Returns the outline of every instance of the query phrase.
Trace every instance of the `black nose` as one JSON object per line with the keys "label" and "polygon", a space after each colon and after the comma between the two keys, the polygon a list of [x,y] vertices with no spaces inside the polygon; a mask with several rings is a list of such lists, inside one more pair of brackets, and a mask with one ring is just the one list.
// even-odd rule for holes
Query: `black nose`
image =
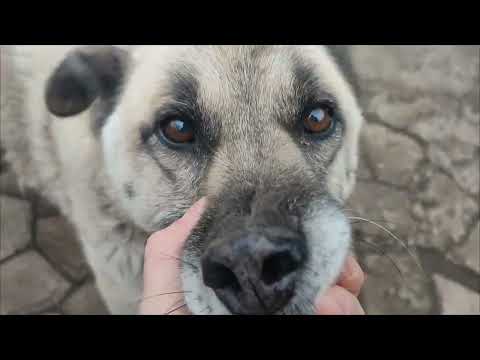
{"label": "black nose", "polygon": [[306,258],[305,240],[302,236],[287,229],[276,229],[268,232],[246,234],[226,241],[220,241],[209,246],[202,258],[202,268],[204,283],[215,291],[219,298],[232,313],[239,314],[269,314],[274,313],[284,307],[293,295],[298,272],[301,268]]}

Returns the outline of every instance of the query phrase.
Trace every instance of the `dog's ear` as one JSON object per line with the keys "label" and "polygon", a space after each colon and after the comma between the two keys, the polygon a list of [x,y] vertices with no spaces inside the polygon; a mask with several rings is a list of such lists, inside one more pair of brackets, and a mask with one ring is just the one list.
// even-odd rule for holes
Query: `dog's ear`
{"label": "dog's ear", "polygon": [[45,99],[48,110],[54,115],[60,117],[67,117],[79,114],[89,108],[96,99],[100,98],[111,104],[118,93],[125,76],[130,58],[128,50],[113,46],[86,46],[74,50],[68,54],[55,70],[48,81],[45,94]]}

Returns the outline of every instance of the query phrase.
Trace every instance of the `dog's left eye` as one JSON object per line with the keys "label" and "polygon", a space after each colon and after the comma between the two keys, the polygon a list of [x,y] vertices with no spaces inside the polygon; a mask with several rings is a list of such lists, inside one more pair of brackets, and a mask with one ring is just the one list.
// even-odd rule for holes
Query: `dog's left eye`
{"label": "dog's left eye", "polygon": [[309,114],[305,117],[303,121],[303,125],[305,129],[308,133],[317,134],[323,134],[327,132],[333,128],[334,120],[330,110],[326,108],[321,108],[319,107],[309,112]]}
{"label": "dog's left eye", "polygon": [[185,144],[190,143],[194,141],[194,130],[192,125],[189,121],[178,118],[179,119],[173,119],[165,122],[161,128],[162,135],[169,141],[176,144]]}

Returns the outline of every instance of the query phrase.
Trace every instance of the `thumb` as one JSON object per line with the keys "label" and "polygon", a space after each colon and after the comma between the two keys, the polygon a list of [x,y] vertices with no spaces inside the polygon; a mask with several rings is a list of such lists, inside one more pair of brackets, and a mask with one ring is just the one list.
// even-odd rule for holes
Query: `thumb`
{"label": "thumb", "polygon": [[320,315],[364,315],[365,313],[357,298],[347,290],[339,286],[335,285],[328,290],[316,302],[317,313]]}

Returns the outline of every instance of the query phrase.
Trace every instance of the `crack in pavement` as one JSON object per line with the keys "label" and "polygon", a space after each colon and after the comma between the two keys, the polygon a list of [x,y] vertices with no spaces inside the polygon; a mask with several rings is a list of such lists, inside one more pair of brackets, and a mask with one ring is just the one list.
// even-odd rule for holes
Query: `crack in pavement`
{"label": "crack in pavement", "polygon": [[364,116],[368,116],[367,125],[370,124],[381,126],[390,131],[396,134],[404,136],[417,143],[418,146],[422,149],[422,153],[425,157],[426,154],[425,151],[429,144],[429,142],[417,135],[413,133],[406,129],[396,128],[390,124],[383,121],[383,120],[378,114],[374,113],[368,113]]}
{"label": "crack in pavement", "polygon": [[421,247],[417,246],[416,250],[424,267],[433,273],[439,274],[473,291],[480,294],[480,274],[473,270],[465,266],[456,264],[446,258],[442,251],[433,248]]}

